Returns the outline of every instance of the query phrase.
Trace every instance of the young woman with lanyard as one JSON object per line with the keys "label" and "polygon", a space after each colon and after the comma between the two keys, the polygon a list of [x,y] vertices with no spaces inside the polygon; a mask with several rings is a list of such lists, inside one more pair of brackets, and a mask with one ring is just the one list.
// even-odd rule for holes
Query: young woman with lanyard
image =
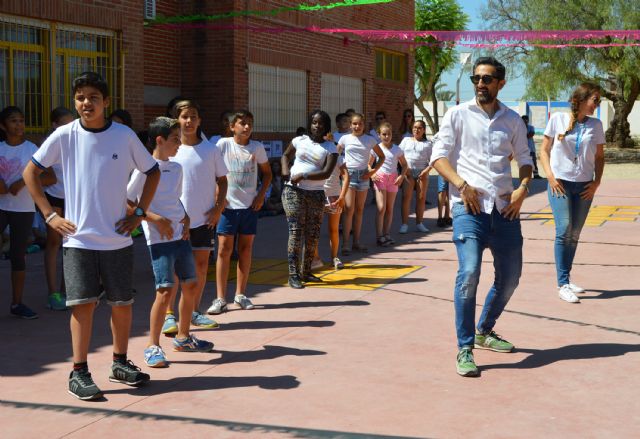
{"label": "young woman with lanyard", "polygon": [[576,294],[586,291],[570,281],[570,275],[580,235],[596,191],[600,185],[604,166],[604,148],[605,138],[601,120],[591,117],[600,105],[600,87],[594,84],[583,83],[574,90],[571,97],[571,113],[553,113],[546,127],[540,155],[541,162],[548,179],[548,195],[555,222],[556,234],[554,248],[559,297],[567,302],[576,303],[580,301]]}

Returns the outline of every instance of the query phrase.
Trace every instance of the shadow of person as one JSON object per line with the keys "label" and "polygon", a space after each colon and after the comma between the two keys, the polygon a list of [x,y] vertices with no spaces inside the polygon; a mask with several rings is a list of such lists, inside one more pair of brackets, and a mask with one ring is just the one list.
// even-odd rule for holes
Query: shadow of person
{"label": "shadow of person", "polygon": [[621,356],[631,352],[640,352],[640,344],[592,343],[594,344],[580,344],[564,346],[559,348],[542,350],[534,349],[517,349],[516,352],[531,353],[529,356],[517,363],[505,364],[492,364],[480,366],[482,370],[499,369],[531,369],[543,367],[559,361],[590,359]]}
{"label": "shadow of person", "polygon": [[322,351],[307,349],[300,349],[283,346],[278,346],[264,345],[262,350],[240,351],[230,351],[214,350],[213,354],[220,354],[220,357],[206,361],[188,360],[181,360],[171,361],[172,364],[180,363],[181,364],[211,364],[236,363],[244,362],[245,363],[250,363],[263,360],[270,360],[280,358],[286,356],[313,356],[326,355],[326,352]]}
{"label": "shadow of person", "polygon": [[318,307],[331,307],[354,306],[366,306],[371,304],[367,301],[359,300],[349,300],[347,301],[320,301],[292,302],[276,304],[271,304],[257,305],[255,309],[286,309],[295,308]]}
{"label": "shadow of person", "polygon": [[640,290],[588,290],[586,294],[593,293],[600,293],[596,296],[584,295],[580,295],[580,300],[603,299],[611,299],[620,297],[633,296],[640,296]]}
{"label": "shadow of person", "polygon": [[[312,320],[308,321],[243,321],[225,323],[215,330],[218,331],[243,330],[249,329],[256,330],[264,329],[287,328],[297,328],[310,327],[317,328],[330,327],[335,325],[335,321],[321,320]],[[192,328],[191,332],[200,332],[211,331],[209,328]]]}

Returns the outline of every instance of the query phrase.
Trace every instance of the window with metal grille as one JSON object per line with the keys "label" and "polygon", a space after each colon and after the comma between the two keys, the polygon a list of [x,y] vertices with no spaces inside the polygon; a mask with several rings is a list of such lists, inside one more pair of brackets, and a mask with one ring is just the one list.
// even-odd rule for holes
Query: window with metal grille
{"label": "window with metal grille", "polygon": [[306,125],[307,89],[307,79],[306,72],[298,70],[286,69],[278,67],[249,63],[249,109],[254,115],[254,131],[261,132],[295,132],[297,127]]}
{"label": "window with metal grille", "polygon": [[358,112],[363,112],[363,83],[362,79],[322,73],[321,80],[321,108],[331,116],[332,122],[332,127],[335,129],[334,123],[336,115],[345,111],[346,109],[351,108]]}
{"label": "window with metal grille", "polygon": [[403,53],[390,51],[385,49],[375,49],[376,61],[376,78],[403,82],[407,82],[407,55]]}
{"label": "window with metal grille", "polygon": [[71,86],[72,79],[83,71],[95,71],[101,74],[109,84],[112,100],[112,106],[123,106],[118,64],[120,49],[120,40],[115,32],[66,25],[0,14],[0,107],[15,105],[21,108],[25,113],[26,128],[28,133],[45,133],[50,127],[49,114],[52,108],[62,105],[74,110]]}

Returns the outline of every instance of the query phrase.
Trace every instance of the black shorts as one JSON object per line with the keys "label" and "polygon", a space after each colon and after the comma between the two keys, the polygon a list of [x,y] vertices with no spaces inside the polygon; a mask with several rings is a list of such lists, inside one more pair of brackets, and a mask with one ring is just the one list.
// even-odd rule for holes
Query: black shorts
{"label": "black shorts", "polygon": [[45,195],[52,207],[56,207],[62,209],[64,215],[64,213],[65,202],[64,198],[58,198],[51,195],[45,192]]}
{"label": "black shorts", "polygon": [[190,239],[191,245],[193,250],[206,250],[213,251],[215,244],[215,228],[209,228],[207,224],[194,228],[190,229]]}

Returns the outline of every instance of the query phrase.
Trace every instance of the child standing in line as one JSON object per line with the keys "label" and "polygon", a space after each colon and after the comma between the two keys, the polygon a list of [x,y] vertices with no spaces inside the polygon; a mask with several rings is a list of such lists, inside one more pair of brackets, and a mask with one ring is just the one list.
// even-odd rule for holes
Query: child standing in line
{"label": "child standing in line", "polygon": [[[258,214],[264,202],[266,192],[271,183],[272,175],[267,155],[263,145],[259,142],[250,139],[254,121],[253,114],[246,110],[236,111],[231,121],[233,137],[223,138],[217,143],[229,172],[227,198],[227,206],[223,212],[217,228],[219,247],[216,265],[216,274],[217,296],[208,310],[208,314],[219,314],[227,310],[226,294],[230,262],[234,246],[234,237],[238,234],[238,253],[236,289],[234,303],[244,310],[254,309],[254,305],[246,296],[246,289],[251,266],[253,242],[257,231]],[[258,192],[258,170],[262,171],[262,180]]]}
{"label": "child standing in line", "polygon": [[[331,175],[324,183],[324,190],[326,198],[325,212],[328,216],[328,226],[329,238],[331,249],[331,259],[335,270],[343,269],[345,264],[338,258],[339,242],[339,225],[342,212],[345,204],[345,200],[349,185],[349,175],[343,158],[338,150],[338,156],[336,164]],[[339,180],[342,176],[342,184]]]}
{"label": "child standing in line", "polygon": [[[350,117],[345,113],[340,113],[335,117],[336,127],[337,131],[332,133],[332,139],[337,145],[344,134],[345,135],[350,133]],[[338,153],[344,158],[344,150]]]}
{"label": "child standing in line", "polygon": [[[192,100],[183,100],[175,103],[173,111],[179,121],[182,142],[173,160],[181,165],[183,170],[183,185],[181,201],[190,219],[190,239],[196,266],[197,284],[197,294],[191,314],[191,323],[195,326],[206,328],[215,328],[219,326],[216,322],[200,312],[199,308],[203,293],[206,284],[210,253],[214,249],[215,229],[224,208],[227,189],[227,170],[219,148],[201,137],[199,130],[201,122],[199,106]],[[168,334],[179,332],[173,312],[169,311],[166,317],[162,332]],[[175,286],[169,304],[174,304],[177,286]],[[180,320],[189,317],[181,315]]]}
{"label": "child standing in line", "polygon": [[[349,239],[353,225],[353,243],[352,250],[367,253],[367,248],[360,243],[360,236],[363,212],[369,186],[369,179],[382,165],[385,159],[385,155],[372,137],[364,133],[364,115],[355,112],[351,117],[351,134],[344,135],[338,143],[338,150],[345,150],[345,163],[348,170],[350,182],[345,201],[346,207],[343,218],[343,232],[342,255],[349,255],[351,251],[348,246]],[[372,170],[369,166],[369,160],[372,149],[379,159]]]}
{"label": "child standing in line", "polygon": [[[0,143],[0,235],[9,225],[10,229],[10,251],[12,296],[10,312],[14,316],[25,319],[36,319],[39,315],[22,303],[25,278],[26,259],[25,257],[34,217],[35,209],[34,201],[25,187],[25,182],[22,177],[22,173],[37,149],[36,145],[29,141],[25,140],[25,119],[24,114],[20,108],[13,106],[7,106],[0,114],[0,122],[6,134],[6,141]],[[45,185],[55,183],[55,176],[49,171],[41,177],[41,184]]]}
{"label": "child standing in line", "polygon": [[[67,310],[66,301],[66,296],[64,284],[64,277],[62,276],[59,290],[57,287],[57,256],[62,243],[62,236],[48,225],[46,226],[47,232],[44,256],[45,273],[48,287],[47,308],[54,310],[61,311]],[[56,177],[56,183],[46,187],[44,191],[46,196],[54,211],[59,215],[64,217],[64,186],[62,172],[62,166],[59,164],[54,164],[52,169]],[[51,113],[51,117],[52,129],[54,130],[61,126],[71,123],[74,119],[73,113],[65,107],[57,107]]]}
{"label": "child standing in line", "polygon": [[[156,286],[156,298],[150,312],[149,344],[144,351],[145,363],[150,367],[163,367],[167,365],[166,355],[160,346],[160,336],[175,277],[181,282],[182,291],[179,309],[181,315],[189,315],[194,308],[194,301],[197,295],[197,283],[194,260],[189,240],[189,219],[180,200],[182,192],[182,167],[176,162],[169,161],[177,152],[180,144],[179,125],[176,120],[158,116],[149,126],[149,149],[158,163],[161,175],[157,190],[146,217],[142,224],[149,248]],[[213,343],[198,339],[189,333],[190,321],[186,319],[180,319],[178,334],[173,341],[174,351],[193,352],[210,352],[213,348]],[[129,202],[134,205],[141,194],[146,177],[143,173],[135,170],[127,188]]]}
{"label": "child standing in line", "polygon": [[[107,301],[111,306],[111,325],[113,336],[113,360],[109,380],[133,386],[146,382],[151,378],[126,358],[132,317],[133,289],[133,243],[129,234],[140,224],[153,197],[160,177],[157,163],[140,142],[134,132],[126,126],[105,121],[104,113],[110,102],[107,83],[96,72],[84,72],[71,83],[75,106],[80,118],[56,130],[34,155],[23,174],[30,193],[51,227],[63,236],[63,263],[67,294],[67,305],[72,307],[71,332],[73,351],[73,370],[70,374],[68,392],[81,400],[99,399],[103,394],[92,379],[87,362],[93,323],[93,314],[103,286]],[[57,163],[62,163],[65,194],[65,218],[55,212],[44,194],[38,177],[44,169]],[[129,176],[135,168],[148,175],[139,202],[132,215],[127,215],[126,193]]]}
{"label": "child standing in line", "polygon": [[[396,243],[390,236],[390,230],[393,219],[393,210],[398,188],[404,180],[407,169],[407,163],[404,157],[404,153],[397,145],[393,144],[392,137],[392,127],[388,122],[384,122],[378,126],[378,133],[381,139],[380,145],[385,157],[383,164],[376,173],[371,176],[375,189],[375,197],[377,206],[376,227],[377,245],[387,247]],[[372,154],[370,161],[370,166],[374,162],[375,158]],[[401,166],[401,171],[398,175],[398,162]]]}

